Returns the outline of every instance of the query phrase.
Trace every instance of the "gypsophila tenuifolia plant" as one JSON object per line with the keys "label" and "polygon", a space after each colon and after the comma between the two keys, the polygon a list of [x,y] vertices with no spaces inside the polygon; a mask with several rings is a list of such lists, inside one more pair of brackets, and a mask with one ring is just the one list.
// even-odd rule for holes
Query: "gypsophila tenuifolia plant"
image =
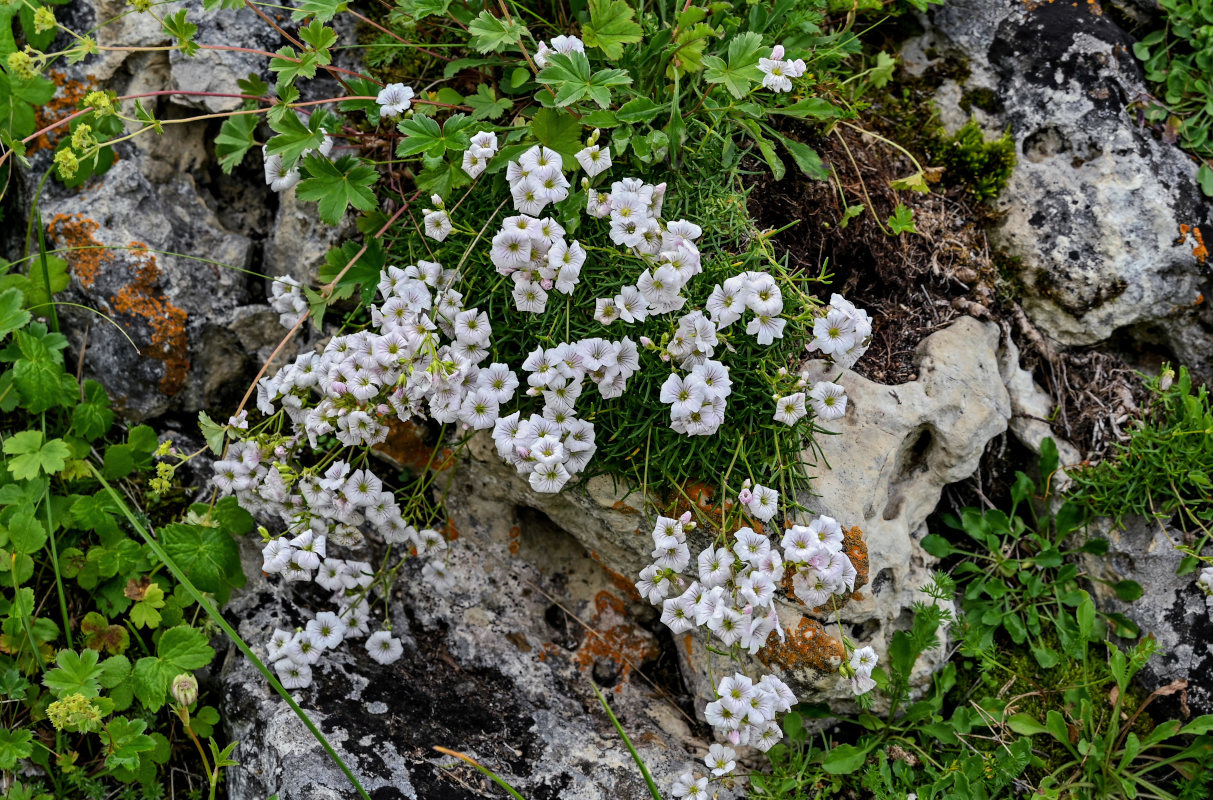
{"label": "gypsophila tenuifolia plant", "polygon": [[1160,126],[1165,140],[1172,143],[1178,142],[1201,161],[1196,177],[1204,193],[1213,197],[1213,85],[1208,78],[1213,71],[1213,3],[1208,0],[1159,0],[1165,26],[1148,34],[1133,46],[1133,52],[1143,63],[1147,80],[1154,84],[1158,98],[1147,96],[1135,101],[1131,107],[1136,110],[1140,124],[1150,123]]}
{"label": "gypsophila tenuifolia plant", "polygon": [[[0,292],[0,410],[3,462],[0,471],[0,778],[10,797],[47,798],[105,797],[130,790],[142,797],[164,796],[173,770],[209,786],[212,800],[236,743],[220,748],[211,737],[211,758],[203,755],[201,740],[210,738],[220,718],[191,674],[213,661],[208,627],[198,622],[193,598],[167,574],[157,556],[127,530],[111,494],[94,478],[94,468],[117,484],[154,520],[171,520],[159,528],[160,543],[195,584],[221,602],[244,580],[234,537],[251,531],[252,519],[229,498],[213,504],[188,504],[176,473],[183,460],[146,425],[118,431],[107,392],[93,380],[81,382],[65,368],[66,338],[57,332],[53,308],[49,325],[35,320],[26,306],[33,287],[14,285]],[[37,305],[46,310],[44,281]]]}

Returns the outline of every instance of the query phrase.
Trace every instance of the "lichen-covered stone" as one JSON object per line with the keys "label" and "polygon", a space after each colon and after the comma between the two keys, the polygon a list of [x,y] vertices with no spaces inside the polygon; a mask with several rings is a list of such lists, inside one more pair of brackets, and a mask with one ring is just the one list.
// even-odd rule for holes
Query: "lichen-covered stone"
{"label": "lichen-covered stone", "polygon": [[996,109],[974,111],[991,134],[1009,129],[1018,144],[1018,163],[1007,188],[995,202],[1002,216],[992,232],[996,243],[1019,259],[1018,276],[1024,287],[1023,308],[1043,333],[1064,345],[1089,345],[1115,339],[1153,347],[1211,377],[1208,355],[1213,349],[1213,313],[1207,300],[1212,275],[1205,245],[1213,236],[1213,216],[1195,180],[1197,165],[1189,155],[1137,124],[1126,108],[1148,92],[1129,37],[1093,3],[1003,3],[992,0],[956,0],[932,12],[928,32],[905,48],[908,68],[921,72],[929,62],[926,54],[969,65],[964,85],[946,81],[937,96],[943,120],[957,126],[968,117],[955,103],[972,90],[989,90],[1001,101]]}
{"label": "lichen-covered stone", "polygon": [[[388,603],[394,632],[406,646],[402,660],[384,667],[371,660],[358,641],[343,646],[314,666],[315,686],[294,693],[377,800],[481,797],[492,788],[480,774],[431,748],[439,745],[470,754],[533,800],[608,800],[648,796],[641,774],[595,698],[590,684],[599,684],[657,782],[665,789],[706,754],[705,731],[692,717],[672,663],[661,661],[663,632],[652,610],[630,598],[575,540],[541,513],[516,506],[479,472],[447,471],[438,476],[448,493],[453,540],[447,561],[456,588],[441,595],[420,577],[421,563],[408,564],[397,580]],[[235,753],[242,765],[228,772],[232,800],[261,800],[275,793],[283,800],[351,797],[348,783],[290,711],[238,652],[231,652],[221,674],[224,714],[233,739],[246,743]],[[325,607],[315,591],[271,588],[260,574],[259,553],[249,547],[245,567],[252,580],[229,607],[229,615],[260,653],[273,628],[304,625],[308,609]],[[722,800],[736,795],[722,790]]]}
{"label": "lichen-covered stone", "polygon": [[[1158,653],[1148,661],[1138,677],[1150,692],[1180,679],[1187,682],[1185,700],[1192,715],[1213,713],[1213,621],[1203,593],[1196,586],[1196,573],[1176,575],[1184,554],[1176,549],[1176,544],[1191,544],[1180,531],[1161,521],[1130,516],[1118,527],[1105,520],[1096,521],[1090,535],[1101,535],[1110,542],[1107,556],[1083,555],[1083,566],[1090,577],[1089,586],[1097,605],[1102,611],[1123,613],[1139,626],[1142,636],[1152,636],[1158,644]],[[1112,585],[1121,580],[1135,580],[1144,590],[1143,596],[1130,604],[1118,600]]]}

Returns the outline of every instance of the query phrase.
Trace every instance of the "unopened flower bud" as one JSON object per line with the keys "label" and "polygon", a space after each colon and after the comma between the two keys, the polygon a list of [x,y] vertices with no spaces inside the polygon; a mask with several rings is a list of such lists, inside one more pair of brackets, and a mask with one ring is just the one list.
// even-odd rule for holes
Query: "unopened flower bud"
{"label": "unopened flower bud", "polygon": [[1172,386],[1175,375],[1174,371],[1168,367],[1160,377],[1159,388],[1162,391],[1166,391]]}
{"label": "unopened flower bud", "polygon": [[180,706],[188,707],[197,701],[199,688],[196,678],[190,673],[183,673],[174,678],[171,685],[171,695]]}
{"label": "unopened flower bud", "polygon": [[788,370],[784,367],[780,367],[777,373],[779,375],[782,377],[787,375],[788,374]]}
{"label": "unopened flower bud", "polygon": [[596,144],[600,137],[600,129],[595,128],[591,134],[587,142],[587,146],[592,146]]}
{"label": "unopened flower bud", "polygon": [[679,521],[681,524],[685,525],[691,521],[691,511],[687,510],[680,516]]}

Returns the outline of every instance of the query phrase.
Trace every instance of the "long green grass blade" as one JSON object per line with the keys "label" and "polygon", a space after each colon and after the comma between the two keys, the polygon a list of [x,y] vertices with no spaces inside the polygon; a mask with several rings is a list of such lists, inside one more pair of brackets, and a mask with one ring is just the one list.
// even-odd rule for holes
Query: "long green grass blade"
{"label": "long green grass blade", "polygon": [[90,468],[97,479],[110,493],[128,520],[156,555],[170,570],[178,582],[185,586],[191,595],[265,678],[296,714],[350,781],[363,800],[372,800],[357,778],[329,743],[323,734],[272,673],[259,659],[239,635],[228,623],[211,601],[196,588],[180,568],[163,549],[158,542],[134,516],[120,494],[110,486],[91,462]]}
{"label": "long green grass blade", "polygon": [[597,697],[625,744],[632,757],[637,764],[645,780],[653,800],[663,800],[661,795],[647,767],[637,752],[621,724],[616,717],[596,684],[591,683]]}

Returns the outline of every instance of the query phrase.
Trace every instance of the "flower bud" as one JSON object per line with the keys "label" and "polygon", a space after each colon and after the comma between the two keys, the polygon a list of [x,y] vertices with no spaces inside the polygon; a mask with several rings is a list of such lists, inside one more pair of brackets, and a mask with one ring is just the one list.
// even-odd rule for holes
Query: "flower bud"
{"label": "flower bud", "polygon": [[1174,371],[1168,367],[1162,374],[1159,383],[1159,389],[1162,391],[1166,391],[1172,386],[1175,375]]}
{"label": "flower bud", "polygon": [[679,521],[681,524],[685,525],[691,521],[691,511],[687,510],[680,516]]}
{"label": "flower bud", "polygon": [[186,708],[198,700],[198,683],[195,677],[190,673],[183,673],[174,678],[171,685],[171,695],[178,704]]}

